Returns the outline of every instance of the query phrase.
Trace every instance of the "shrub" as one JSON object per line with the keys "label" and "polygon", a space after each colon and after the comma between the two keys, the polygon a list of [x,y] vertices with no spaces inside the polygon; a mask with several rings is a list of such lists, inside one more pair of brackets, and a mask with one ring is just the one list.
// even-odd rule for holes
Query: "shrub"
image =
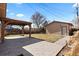
{"label": "shrub", "polygon": [[74,34],[74,32],[78,30],[79,29],[73,28],[72,27],[69,31],[69,36],[75,35]]}

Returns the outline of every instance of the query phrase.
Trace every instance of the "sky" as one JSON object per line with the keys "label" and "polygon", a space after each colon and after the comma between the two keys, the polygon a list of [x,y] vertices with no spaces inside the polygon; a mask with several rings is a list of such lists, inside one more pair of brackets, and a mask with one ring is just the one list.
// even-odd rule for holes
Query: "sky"
{"label": "sky", "polygon": [[6,13],[8,18],[16,19],[20,20],[27,21],[31,22],[31,18],[34,13],[37,12],[41,13],[44,17],[45,16],[47,21],[50,22],[54,21],[54,20],[58,21],[71,22],[74,18],[75,13],[75,9],[74,5],[73,7],[74,3],[8,3],[7,6],[7,11],[6,9],[7,12]]}

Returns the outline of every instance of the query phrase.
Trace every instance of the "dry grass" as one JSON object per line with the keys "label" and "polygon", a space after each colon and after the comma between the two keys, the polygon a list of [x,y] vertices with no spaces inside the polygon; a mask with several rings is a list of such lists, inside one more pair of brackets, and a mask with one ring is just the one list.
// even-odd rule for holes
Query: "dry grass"
{"label": "dry grass", "polygon": [[71,46],[69,51],[65,53],[65,56],[79,56],[79,31],[78,31],[74,34],[76,35],[71,36],[69,42],[68,43],[70,44],[67,44]]}
{"label": "dry grass", "polygon": [[[62,35],[54,34],[32,34],[31,37],[32,37],[43,40],[51,42],[54,42],[63,37]],[[26,34],[20,34],[16,35],[9,35],[5,37],[16,37],[24,35],[24,37],[28,37],[30,35]]]}
{"label": "dry grass", "polygon": [[32,34],[31,36],[35,38],[42,39],[40,40],[45,40],[50,42],[54,42],[63,37],[63,36],[55,34]]}

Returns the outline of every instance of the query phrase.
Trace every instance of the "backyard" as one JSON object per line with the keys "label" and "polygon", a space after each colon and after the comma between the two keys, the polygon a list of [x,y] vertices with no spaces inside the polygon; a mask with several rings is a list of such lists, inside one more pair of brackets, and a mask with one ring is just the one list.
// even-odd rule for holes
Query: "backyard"
{"label": "backyard", "polygon": [[[5,56],[3,55],[7,56],[5,55],[12,56],[23,54],[25,56],[47,56],[45,55],[50,56],[55,55],[56,56],[65,44],[65,40],[64,38],[63,40],[63,36],[55,34],[32,34],[30,39],[29,40],[29,35],[27,34],[20,34],[16,35],[9,35],[5,36],[5,44],[4,42],[1,46],[1,50],[0,48],[1,53],[0,56]],[[62,39],[60,39],[61,37]]]}
{"label": "backyard", "polygon": [[[56,10],[56,8],[54,8],[54,5],[56,7],[57,6],[58,9],[59,9],[61,8],[64,9],[64,11],[68,12],[68,14],[72,15],[72,13],[71,12],[73,12],[74,9],[71,8],[73,5],[72,4],[67,4],[67,5],[66,4],[57,4],[55,5],[55,4],[51,3],[51,5],[48,3],[47,4],[35,4],[33,5],[32,3],[28,4],[26,2],[25,4],[21,4],[22,6],[21,7],[16,7],[16,6],[19,6],[18,4],[15,5],[15,4],[4,3],[4,4],[0,3],[0,11],[2,12],[0,13],[0,24],[1,26],[0,26],[0,42],[1,44],[0,44],[0,56],[76,56],[79,55],[79,40],[78,39],[79,39],[79,31],[77,32],[77,34],[75,34],[76,32],[74,33],[74,30],[72,30],[74,28],[76,29],[76,31],[79,30],[79,26],[78,26],[75,28],[75,26],[74,25],[79,25],[79,24],[75,24],[76,23],[70,22],[70,21],[73,21],[71,20],[72,19],[72,17],[69,17],[69,18],[71,18],[70,20],[66,19],[67,13],[63,13],[63,15],[66,15],[64,16],[65,21],[63,20],[63,18],[62,18],[63,16],[62,17],[59,17],[59,15],[61,16],[61,14],[60,14],[61,12],[58,15],[56,15],[56,17],[55,16],[54,13],[51,12],[55,11],[55,14],[56,14],[56,12],[58,13],[58,11],[60,11],[61,10],[55,11]],[[64,7],[66,6],[66,7],[69,7],[65,9]],[[55,10],[51,10],[51,8],[55,9]],[[77,13],[77,18],[76,19],[78,18],[78,13]],[[78,12],[78,7],[76,11]],[[38,10],[37,10],[37,7],[38,7]],[[13,10],[16,10],[16,11],[13,11]],[[69,11],[69,9],[71,10]],[[11,11],[13,12],[11,13]],[[43,11],[45,11],[44,13]],[[49,13],[48,11],[50,11]],[[53,17],[52,15],[54,15]],[[51,18],[50,16],[52,16]],[[56,18],[54,19],[54,17]],[[65,21],[67,21],[66,23]],[[26,33],[28,33],[27,35]],[[65,10],[68,9],[68,10]],[[78,5],[78,4],[76,6]],[[68,6],[68,5],[70,5]],[[39,6],[41,6],[39,7]],[[32,7],[30,8],[30,7]],[[36,9],[34,10],[34,9]],[[10,10],[8,11],[8,10]],[[70,12],[70,11],[72,11]],[[16,13],[16,12],[18,12]],[[47,12],[45,13],[45,12]],[[35,13],[33,14],[33,13]],[[29,14],[27,15],[27,14]],[[74,20],[75,21],[75,19]],[[34,34],[34,33],[36,33]],[[72,34],[70,35],[70,34]],[[70,7],[71,6],[71,7]],[[12,7],[12,8],[11,8]],[[63,7],[63,8],[62,8]],[[69,13],[70,12],[70,13]],[[51,13],[52,13],[52,14]],[[70,13],[71,13],[71,14]],[[69,16],[69,15],[68,15]],[[8,18],[7,18],[8,17]],[[68,17],[67,17],[68,18]],[[74,35],[73,34],[74,34]],[[69,35],[70,35],[70,36]],[[71,36],[72,35],[72,36]]]}

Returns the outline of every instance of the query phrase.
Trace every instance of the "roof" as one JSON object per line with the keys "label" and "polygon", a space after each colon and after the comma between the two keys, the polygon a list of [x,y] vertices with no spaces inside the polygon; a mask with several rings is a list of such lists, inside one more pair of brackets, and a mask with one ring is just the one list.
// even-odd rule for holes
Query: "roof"
{"label": "roof", "polygon": [[8,26],[9,24],[14,25],[29,25],[33,23],[25,21],[24,21],[12,19],[3,17],[0,17],[1,18],[0,21],[3,21],[8,22]]}
{"label": "roof", "polygon": [[46,25],[47,26],[54,23],[59,23],[68,24],[72,26],[74,25],[72,23],[64,22],[58,21],[54,21]]}

